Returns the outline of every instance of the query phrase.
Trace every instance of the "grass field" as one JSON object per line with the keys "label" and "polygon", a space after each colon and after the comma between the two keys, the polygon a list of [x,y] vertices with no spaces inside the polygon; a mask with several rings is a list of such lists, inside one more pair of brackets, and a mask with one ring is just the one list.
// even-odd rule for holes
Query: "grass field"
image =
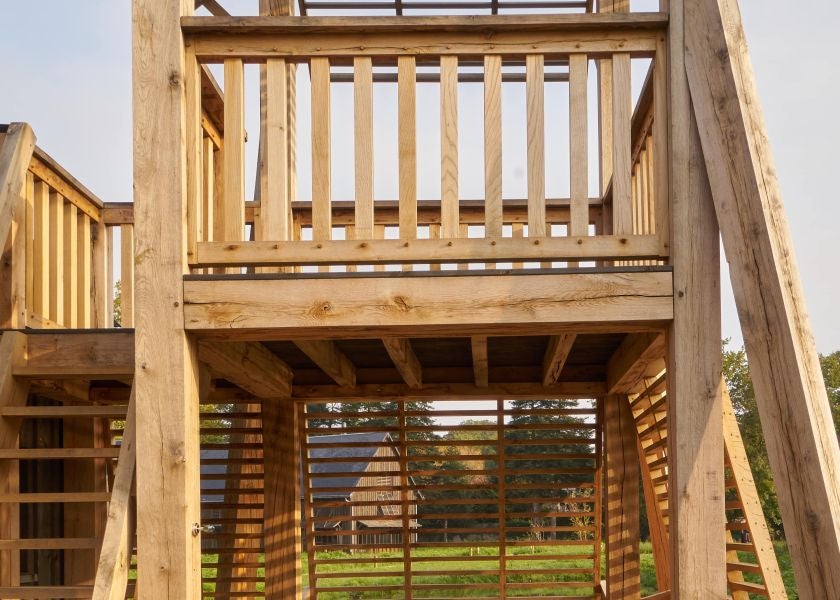
{"label": "grass field", "polygon": [[[346,588],[365,586],[399,586],[402,582],[402,563],[383,562],[383,559],[398,558],[402,554],[383,552],[367,556],[353,555],[358,559],[370,559],[363,564],[331,564],[326,572],[335,573],[335,578],[330,580],[330,586]],[[474,554],[470,562],[460,562],[451,559],[461,556],[469,558],[467,549],[437,549],[417,550],[416,556],[428,559],[416,564],[420,571],[492,571],[498,568],[498,554],[494,549],[482,548],[487,561],[477,558],[483,554]],[[415,583],[432,583],[436,584],[467,583],[472,584],[471,588],[446,593],[446,597],[459,598],[487,596],[487,590],[481,588],[481,584],[494,584],[499,578],[491,573],[463,575],[453,574],[430,577],[415,577]],[[586,581],[588,576],[583,574],[568,574],[532,577],[513,574],[507,581],[536,582],[544,581],[565,582],[572,585],[563,589],[563,593],[569,595],[588,594],[587,588],[574,586],[574,582]],[[642,542],[640,549],[641,553],[641,580],[643,597],[657,591],[651,544]],[[401,593],[390,589],[353,596],[348,590],[319,595],[319,600],[365,600],[399,598]],[[775,546],[781,569],[790,600],[798,600],[788,551],[784,542],[777,542]],[[535,559],[531,560],[511,561],[509,570],[547,569],[557,566],[557,562]],[[562,568],[591,568],[591,560],[569,560],[562,562]],[[551,588],[522,589],[516,592],[521,595],[534,595],[551,593]],[[343,553],[318,553],[318,559],[347,558]],[[307,559],[303,558],[303,582],[307,584]],[[570,547],[564,553],[573,554],[582,553],[581,547]],[[377,577],[358,577],[360,570],[377,574]],[[215,556],[204,556],[204,563],[214,562]],[[532,554],[531,548],[519,548],[522,553]],[[205,569],[204,576],[213,576],[213,570]],[[565,549],[551,548],[552,553],[562,553]],[[212,587],[205,583],[205,592],[212,592]],[[429,594],[440,596],[440,590]],[[435,561],[436,556],[446,560]],[[262,584],[258,584],[258,590],[262,591]],[[261,568],[258,576],[264,576]],[[424,596],[415,594],[416,599]]]}

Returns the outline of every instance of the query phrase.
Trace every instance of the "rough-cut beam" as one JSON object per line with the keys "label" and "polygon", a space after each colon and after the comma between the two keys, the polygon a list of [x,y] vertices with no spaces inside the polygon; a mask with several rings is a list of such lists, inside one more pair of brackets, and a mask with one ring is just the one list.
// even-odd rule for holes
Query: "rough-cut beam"
{"label": "rough-cut beam", "polygon": [[123,435],[108,510],[108,515],[97,570],[92,600],[124,600],[131,559],[133,540],[130,515],[131,494],[136,464],[136,435],[135,394],[132,390],[129,402]]}
{"label": "rough-cut beam", "polygon": [[231,17],[230,13],[216,0],[196,0],[195,5],[196,9],[203,6],[214,16],[219,17]]}
{"label": "rough-cut beam", "polygon": [[770,461],[801,599],[840,598],[840,476],[840,454],[793,249],[738,7],[734,0],[699,0],[686,3],[686,68],[707,169],[712,174],[712,192],[742,328]]}
{"label": "rough-cut beam", "polygon": [[564,382],[549,386],[543,386],[537,383],[528,382],[518,383],[494,383],[486,387],[480,387],[470,383],[426,383],[420,388],[416,389],[404,384],[370,384],[360,385],[353,388],[344,388],[337,386],[293,386],[293,398],[303,400],[331,401],[331,399],[362,400],[378,397],[403,397],[407,399],[448,400],[455,398],[485,398],[499,396],[515,396],[523,398],[575,398],[599,396],[604,395],[606,388],[603,382],[590,381]]}
{"label": "rough-cut beam", "polygon": [[408,338],[383,338],[383,343],[389,355],[397,370],[407,385],[412,389],[416,389],[422,387],[422,366],[416,356]]}
{"label": "rough-cut beam", "polygon": [[562,372],[576,338],[576,334],[565,334],[551,337],[543,361],[543,371],[542,384],[548,386],[557,382]]}
{"label": "rough-cut beam", "polygon": [[[517,331],[520,335],[552,333],[564,325],[578,326],[584,322],[590,331],[609,323],[631,328],[635,324],[670,320],[673,313],[671,273],[666,271],[513,275],[508,277],[475,275],[435,276],[426,273],[368,277],[311,279],[287,278],[258,279],[190,278],[184,282],[187,329],[208,332],[224,329],[224,336],[235,336],[242,330],[272,329],[274,334],[289,337],[339,337],[343,330],[352,330],[358,337],[418,335],[433,335],[439,331],[448,336]],[[244,303],[249,307],[246,313],[240,309]]]}
{"label": "rough-cut beam", "polygon": [[4,245],[16,216],[15,213],[27,169],[35,147],[35,136],[27,123],[12,123],[7,128],[4,139],[0,145],[0,249]]}
{"label": "rough-cut beam", "polygon": [[51,378],[86,379],[119,379],[132,377],[135,369],[134,333],[120,331],[91,333],[76,331],[62,331],[55,333],[26,334],[27,356],[15,368],[15,376],[44,379]]}
{"label": "rough-cut beam", "polygon": [[338,348],[335,342],[326,340],[302,340],[295,342],[299,349],[305,354],[320,368],[337,383],[342,386],[353,387],[356,383],[356,368],[349,358]]}
{"label": "rough-cut beam", "polygon": [[471,339],[471,349],[475,382],[476,386],[481,387],[487,387],[489,384],[489,370],[487,348],[487,336],[473,336]]}
{"label": "rough-cut beam", "polygon": [[198,359],[207,364],[215,374],[226,379],[251,394],[260,398],[288,397],[291,393],[292,370],[264,346],[258,343],[226,342],[214,342],[204,341],[199,344]]}
{"label": "rough-cut beam", "polygon": [[644,386],[644,378],[662,370],[666,351],[665,335],[660,333],[642,333],[638,334],[629,334],[611,357],[607,367],[607,383],[610,394],[628,394],[639,392]]}

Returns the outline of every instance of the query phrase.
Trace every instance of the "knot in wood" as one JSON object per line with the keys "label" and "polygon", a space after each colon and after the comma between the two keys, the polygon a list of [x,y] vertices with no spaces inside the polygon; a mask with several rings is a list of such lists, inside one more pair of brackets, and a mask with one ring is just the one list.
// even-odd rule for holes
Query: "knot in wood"
{"label": "knot in wood", "polygon": [[171,87],[179,87],[181,83],[181,76],[180,72],[176,71],[172,71],[169,76],[169,83]]}

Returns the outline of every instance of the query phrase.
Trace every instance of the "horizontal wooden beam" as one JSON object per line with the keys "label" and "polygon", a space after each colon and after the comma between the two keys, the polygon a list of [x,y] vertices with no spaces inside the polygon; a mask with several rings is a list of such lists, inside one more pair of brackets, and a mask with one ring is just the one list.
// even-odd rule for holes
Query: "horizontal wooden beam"
{"label": "horizontal wooden beam", "polygon": [[198,359],[207,364],[215,374],[226,379],[247,392],[261,398],[277,398],[288,397],[291,393],[292,370],[263,345],[258,343],[201,341],[198,348]]}
{"label": "horizontal wooden beam", "polygon": [[80,332],[64,330],[54,333],[31,333],[26,336],[26,357],[14,370],[14,376],[41,379],[54,378],[77,379],[119,379],[134,377],[134,331],[120,331]]}
{"label": "horizontal wooden beam", "polygon": [[293,386],[293,399],[314,402],[329,402],[337,400],[354,400],[363,401],[372,398],[393,398],[433,400],[519,398],[589,398],[602,395],[607,391],[604,382],[564,382],[549,386],[543,386],[538,383],[523,382],[525,383],[493,383],[484,388],[471,383],[425,384],[420,388],[413,388],[403,384],[379,384],[361,385],[354,388],[342,388],[338,386]]}
{"label": "horizontal wooden beam", "polygon": [[337,346],[334,341],[324,340],[299,340],[295,345],[339,385],[353,387],[356,383],[356,369],[351,361]]}
{"label": "horizontal wooden beam", "polygon": [[278,276],[246,278],[223,276],[209,278],[189,277],[184,282],[184,308],[186,328],[191,331],[211,333],[223,329],[226,340],[236,338],[237,332],[262,331],[275,338],[340,337],[352,332],[352,337],[366,338],[417,334],[448,336],[499,333],[503,335],[545,335],[564,325],[592,329],[605,325],[623,330],[634,324],[662,323],[673,318],[672,275],[668,270],[629,272],[529,274],[513,275],[466,275],[438,276],[422,273],[377,277],[307,278]]}
{"label": "horizontal wooden beam", "polygon": [[358,241],[354,240],[313,241],[207,242],[198,244],[196,260],[192,265],[200,267],[233,265],[250,266],[315,265],[324,264],[380,264],[463,262],[506,262],[637,259],[661,259],[658,238],[654,236],[576,236],[572,237],[527,238],[433,239],[402,240],[392,239]]}
{"label": "horizontal wooden beam", "polygon": [[664,367],[664,361],[666,353],[666,340],[664,334],[658,333],[641,333],[639,334],[629,334],[610,358],[607,368],[607,385],[609,394],[630,394],[639,392],[644,386],[644,377],[658,374],[650,371],[661,371]]}

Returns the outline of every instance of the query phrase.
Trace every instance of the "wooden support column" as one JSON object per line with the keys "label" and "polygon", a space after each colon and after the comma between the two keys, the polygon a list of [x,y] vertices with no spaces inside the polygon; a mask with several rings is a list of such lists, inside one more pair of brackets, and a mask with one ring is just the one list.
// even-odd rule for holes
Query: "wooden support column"
{"label": "wooden support column", "polygon": [[608,396],[604,402],[604,429],[606,488],[606,515],[607,525],[606,558],[607,597],[611,600],[632,600],[641,598],[639,543],[639,455],[637,451],[635,421],[625,396]]}
{"label": "wooden support column", "polygon": [[672,0],[670,8],[671,20],[669,33],[670,55],[670,198],[672,225],[672,262],[674,270],[674,319],[668,341],[668,427],[670,480],[669,491],[669,528],[671,547],[671,590],[674,597],[683,600],[721,600],[726,599],[723,448],[721,396],[720,297],[719,235],[695,123],[693,119],[684,66],[684,37],[686,26],[683,18],[684,0]]}
{"label": "wooden support column", "polygon": [[193,1],[133,0],[133,61],[136,299],[135,311],[137,452],[138,522],[138,587],[147,599],[194,600],[201,597],[200,538],[192,533],[193,525],[200,522],[199,496],[198,378],[195,345],[184,332],[182,281],[186,268],[186,159],[185,68],[199,68],[194,62],[185,66],[184,45],[179,23],[182,16],[191,14]]}
{"label": "wooden support column", "polygon": [[728,262],[759,409],[800,596],[804,599],[840,598],[840,454],[788,228],[737,4],[732,0],[694,0],[686,5],[686,68],[708,172],[715,174],[711,186]]}
{"label": "wooden support column", "polygon": [[267,600],[302,599],[301,576],[301,537],[299,439],[298,412],[289,397],[263,400],[264,507],[265,595]]}

